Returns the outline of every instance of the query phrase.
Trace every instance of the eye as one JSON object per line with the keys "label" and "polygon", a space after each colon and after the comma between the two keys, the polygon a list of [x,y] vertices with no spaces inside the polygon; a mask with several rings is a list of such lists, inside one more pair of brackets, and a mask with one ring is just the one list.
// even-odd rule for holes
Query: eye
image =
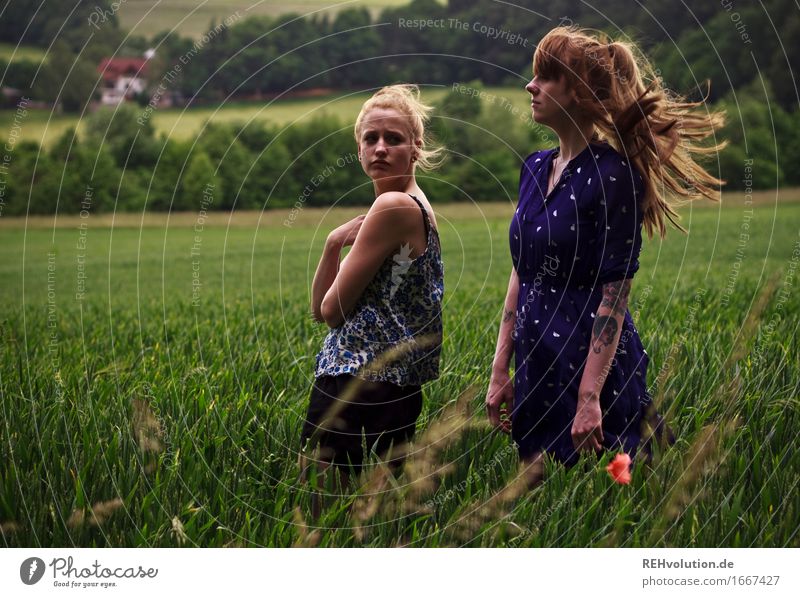
{"label": "eye", "polygon": [[401,143],[403,140],[402,136],[399,135],[394,133],[390,133],[386,135],[386,138],[387,142],[395,145]]}
{"label": "eye", "polygon": [[377,135],[374,133],[368,133],[364,135],[364,141],[371,144],[376,142],[377,140]]}

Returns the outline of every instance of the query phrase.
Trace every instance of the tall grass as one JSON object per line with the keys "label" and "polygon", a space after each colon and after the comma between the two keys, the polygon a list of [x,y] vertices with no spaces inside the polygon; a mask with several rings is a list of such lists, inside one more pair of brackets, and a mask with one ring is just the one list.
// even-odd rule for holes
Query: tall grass
{"label": "tall grass", "polygon": [[[89,217],[85,252],[77,249],[78,229],[2,229],[3,249],[0,328],[0,535],[5,546],[614,546],[800,546],[800,457],[797,453],[800,297],[792,290],[800,275],[792,254],[799,240],[800,204],[756,207],[744,252],[736,255],[743,211],[737,205],[683,213],[689,236],[673,234],[664,242],[646,242],[630,305],[651,360],[648,380],[679,440],[672,448],[657,451],[651,464],[636,463],[630,486],[615,485],[603,468],[612,455],[585,459],[570,470],[543,461],[544,482],[528,489],[531,471],[522,471],[506,437],[490,432],[482,408],[509,266],[506,213],[493,206],[488,217],[439,217],[446,271],[445,336],[441,378],[425,387],[425,407],[402,475],[374,465],[345,492],[322,484],[327,506],[316,519],[311,515],[314,484],[300,482],[299,434],[310,387],[314,356],[325,332],[308,315],[308,287],[325,234],[312,222],[296,221],[294,227],[207,227],[198,233],[189,227],[106,228]],[[85,296],[76,301],[80,253],[85,253]],[[201,288],[192,296],[193,267],[199,267]],[[197,234],[202,238],[199,256],[189,254]],[[722,298],[737,269],[729,302]]]}

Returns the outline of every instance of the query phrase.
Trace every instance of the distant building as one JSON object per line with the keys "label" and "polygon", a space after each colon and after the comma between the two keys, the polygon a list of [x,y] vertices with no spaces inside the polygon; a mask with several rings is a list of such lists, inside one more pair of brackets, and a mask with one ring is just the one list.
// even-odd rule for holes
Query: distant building
{"label": "distant building", "polygon": [[147,86],[148,59],[153,55],[148,51],[145,58],[126,57],[116,58],[104,58],[98,66],[97,71],[102,75],[101,101],[102,105],[117,105],[126,100],[133,99],[135,95],[144,92]]}

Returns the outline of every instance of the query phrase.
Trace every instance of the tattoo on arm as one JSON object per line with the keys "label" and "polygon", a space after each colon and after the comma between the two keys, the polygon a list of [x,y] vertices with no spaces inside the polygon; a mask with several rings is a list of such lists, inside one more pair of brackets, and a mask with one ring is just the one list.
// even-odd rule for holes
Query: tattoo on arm
{"label": "tattoo on arm", "polygon": [[600,305],[611,309],[613,314],[618,315],[624,315],[627,310],[628,301],[631,285],[631,279],[626,279],[608,283],[603,285],[603,297]]}
{"label": "tattoo on arm", "polygon": [[504,313],[502,322],[505,323],[509,321],[513,318],[514,314],[515,313],[511,310],[506,309]]}
{"label": "tattoo on arm", "polygon": [[615,318],[609,315],[597,315],[593,327],[593,352],[599,354],[603,348],[611,345],[616,337],[618,329],[618,324]]}

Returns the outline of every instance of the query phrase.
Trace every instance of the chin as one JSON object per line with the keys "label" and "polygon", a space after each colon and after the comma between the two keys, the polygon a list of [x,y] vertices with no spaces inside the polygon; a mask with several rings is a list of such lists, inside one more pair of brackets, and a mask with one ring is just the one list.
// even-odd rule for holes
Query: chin
{"label": "chin", "polygon": [[541,112],[537,113],[536,111],[532,111],[532,120],[538,124],[540,124],[546,126],[548,125],[548,120]]}
{"label": "chin", "polygon": [[377,181],[379,180],[395,178],[397,175],[390,173],[386,171],[377,171],[370,174],[370,179]]}

